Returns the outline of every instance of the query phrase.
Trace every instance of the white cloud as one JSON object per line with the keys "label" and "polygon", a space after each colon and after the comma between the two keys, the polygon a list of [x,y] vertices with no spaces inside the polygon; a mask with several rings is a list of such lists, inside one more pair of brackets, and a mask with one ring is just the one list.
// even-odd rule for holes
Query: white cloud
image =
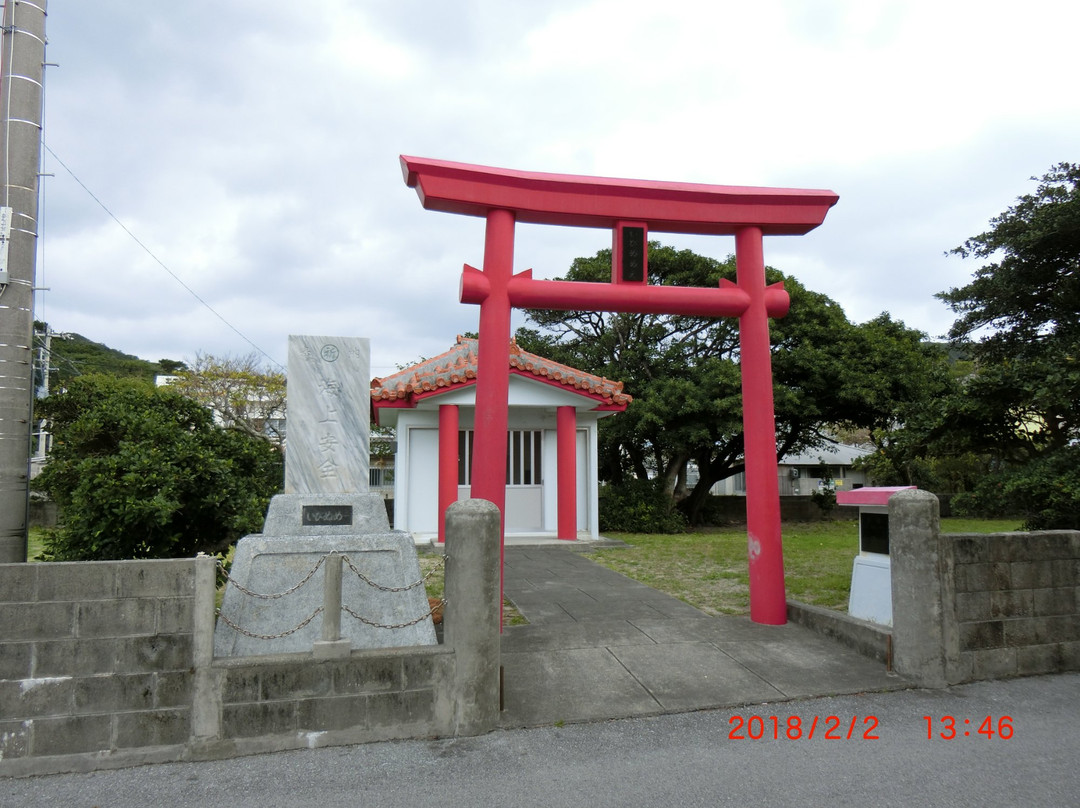
{"label": "white cloud", "polygon": [[[932,294],[965,282],[974,267],[942,253],[980,230],[1054,162],[1074,159],[1080,112],[1072,53],[1051,34],[1080,28],[1080,7],[1036,0],[1008,8],[953,0],[888,2],[767,0],[757,3],[611,0],[510,3],[482,0],[443,5],[415,0],[368,4],[337,0],[304,5],[278,0],[130,4],[125,0],[50,0],[49,73],[45,142],[155,254],[236,328],[282,363],[289,333],[333,332],[371,337],[377,373],[447,348],[457,332],[476,329],[476,309],[455,302],[461,265],[483,261],[483,221],[424,211],[400,177],[399,153],[533,170],[726,184],[832,188],[842,197],[821,228],[806,237],[767,241],[766,261],[839,301],[853,320],[865,320],[884,309],[935,336],[953,319]],[[251,346],[197,302],[118,227],[51,157],[46,157],[45,225],[45,293],[39,313],[55,326],[149,358],[247,352]],[[519,226],[515,266],[548,278],[563,273],[572,259],[610,245],[608,233]],[[660,238],[722,259],[732,248],[729,239]]]}

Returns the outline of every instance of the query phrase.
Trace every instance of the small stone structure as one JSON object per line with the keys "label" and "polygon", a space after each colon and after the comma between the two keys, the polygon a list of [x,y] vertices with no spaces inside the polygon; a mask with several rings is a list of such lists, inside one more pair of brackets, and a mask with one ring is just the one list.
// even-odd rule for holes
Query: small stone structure
{"label": "small stone structure", "polygon": [[857,506],[859,517],[859,553],[854,560],[849,598],[848,613],[854,617],[884,626],[892,626],[891,573],[889,531],[888,500],[900,490],[912,490],[915,486],[891,486],[887,487],[867,487],[846,491],[838,491],[836,495],[837,506]]}
{"label": "small stone structure", "polygon": [[279,495],[272,500],[263,533],[245,537],[236,546],[230,577],[248,589],[264,595],[286,592],[315,570],[309,581],[282,598],[261,598],[247,594],[234,585],[227,585],[215,634],[214,654],[221,657],[309,651],[315,643],[326,640],[322,619],[314,619],[305,626],[284,636],[276,636],[296,626],[323,605],[326,567],[322,560],[330,553],[341,554],[346,562],[341,577],[341,603],[378,627],[346,613],[341,621],[338,636],[353,648],[384,648],[435,644],[436,636],[430,616],[423,618],[429,610],[413,539],[405,532],[391,531],[382,498],[373,494],[349,495],[340,494],[306,495]]}
{"label": "small stone structure", "polygon": [[287,431],[285,494],[358,493],[368,491],[370,423],[368,386],[370,367],[370,346],[367,338],[290,335],[288,346]]}

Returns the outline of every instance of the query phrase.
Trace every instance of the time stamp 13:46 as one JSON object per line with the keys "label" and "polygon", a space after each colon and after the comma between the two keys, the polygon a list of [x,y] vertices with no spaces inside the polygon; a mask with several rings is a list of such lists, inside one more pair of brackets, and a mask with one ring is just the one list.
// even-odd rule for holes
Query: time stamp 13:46
{"label": "time stamp 13:46", "polygon": [[[785,717],[752,715],[735,715],[728,721],[731,726],[728,737],[732,740],[795,740],[820,738],[826,740],[880,740],[878,718],[874,715],[845,717],[835,715],[802,717],[795,715]],[[1014,736],[1013,720],[1011,716],[968,718],[944,715],[938,717],[925,715],[927,739],[951,740],[967,738],[1008,740]]]}

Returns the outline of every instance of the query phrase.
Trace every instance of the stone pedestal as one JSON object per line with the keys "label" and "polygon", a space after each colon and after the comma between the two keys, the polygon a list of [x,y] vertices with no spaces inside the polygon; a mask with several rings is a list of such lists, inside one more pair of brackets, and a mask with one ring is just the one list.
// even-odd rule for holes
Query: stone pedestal
{"label": "stone pedestal", "polygon": [[[328,552],[342,553],[371,582],[390,588],[404,587],[421,579],[415,545],[408,533],[390,530],[383,501],[378,495],[304,495],[284,494],[272,500],[263,534],[250,535],[238,542],[230,575],[250,591],[265,595],[285,592],[301,582]],[[267,599],[250,596],[231,584],[227,585],[214,638],[214,656],[242,656],[311,651],[316,642],[323,643],[321,613],[302,628],[281,638],[275,636],[295,627],[324,605],[325,563],[296,591],[278,598]],[[383,591],[366,582],[346,563],[342,570],[341,603],[369,621],[385,626],[409,622],[429,611],[424,585],[397,592]],[[408,627],[389,629],[370,625],[347,613],[342,613],[340,637],[356,649],[436,644],[435,630],[430,617]],[[252,638],[234,629],[226,620],[250,633],[274,639]]]}
{"label": "stone pedestal", "polygon": [[928,492],[919,490],[904,490],[892,496],[888,504],[891,558],[893,630],[893,670],[923,687],[942,687],[946,685],[946,657],[945,610],[954,597],[947,583],[948,576],[944,574],[939,544],[939,503],[937,497]]}

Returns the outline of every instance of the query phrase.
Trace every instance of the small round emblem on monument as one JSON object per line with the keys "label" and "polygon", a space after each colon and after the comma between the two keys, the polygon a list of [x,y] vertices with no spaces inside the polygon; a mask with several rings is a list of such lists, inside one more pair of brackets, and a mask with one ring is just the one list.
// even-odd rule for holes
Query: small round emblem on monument
{"label": "small round emblem on monument", "polygon": [[330,362],[336,361],[340,353],[338,348],[335,345],[327,344],[322,347],[320,354],[321,358],[325,361]]}

